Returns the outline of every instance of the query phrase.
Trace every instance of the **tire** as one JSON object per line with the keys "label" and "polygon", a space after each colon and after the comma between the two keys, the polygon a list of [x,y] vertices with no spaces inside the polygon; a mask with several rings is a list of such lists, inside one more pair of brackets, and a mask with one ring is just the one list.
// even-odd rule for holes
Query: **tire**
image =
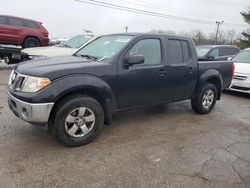
{"label": "tire", "polygon": [[192,109],[199,114],[208,114],[214,107],[217,99],[218,93],[217,89],[214,84],[208,83],[206,83],[202,85],[198,91],[198,93],[194,99],[191,99],[191,101]]}
{"label": "tire", "polygon": [[24,41],[22,46],[24,47],[22,48],[27,48],[36,47],[40,46],[40,42],[37,38],[33,37],[27,37]]}
{"label": "tire", "polygon": [[50,120],[51,124],[49,128],[53,135],[62,143],[67,146],[72,147],[84,145],[90,143],[99,133],[103,127],[104,123],[104,112],[102,107],[98,101],[91,97],[83,95],[76,95],[67,98],[58,103],[54,111],[53,120]]}

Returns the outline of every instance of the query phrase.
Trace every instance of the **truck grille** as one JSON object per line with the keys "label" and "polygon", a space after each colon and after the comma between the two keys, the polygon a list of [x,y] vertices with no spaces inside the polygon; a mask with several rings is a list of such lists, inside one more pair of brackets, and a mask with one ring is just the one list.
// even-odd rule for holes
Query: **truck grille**
{"label": "truck grille", "polygon": [[9,85],[10,89],[14,90],[15,91],[20,91],[22,88],[22,84],[23,86],[24,81],[26,78],[26,76],[22,75],[17,72],[13,72],[13,73],[10,78]]}
{"label": "truck grille", "polygon": [[239,75],[235,75],[234,78],[236,80],[245,80],[249,77],[245,76]]}

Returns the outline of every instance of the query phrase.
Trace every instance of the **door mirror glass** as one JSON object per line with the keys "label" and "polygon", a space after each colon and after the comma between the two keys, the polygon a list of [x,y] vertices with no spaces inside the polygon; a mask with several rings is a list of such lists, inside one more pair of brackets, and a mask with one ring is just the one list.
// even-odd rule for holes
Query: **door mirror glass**
{"label": "door mirror glass", "polygon": [[143,64],[145,60],[143,55],[131,55],[125,58],[125,62],[124,62],[127,68],[130,66],[136,65],[139,64]]}

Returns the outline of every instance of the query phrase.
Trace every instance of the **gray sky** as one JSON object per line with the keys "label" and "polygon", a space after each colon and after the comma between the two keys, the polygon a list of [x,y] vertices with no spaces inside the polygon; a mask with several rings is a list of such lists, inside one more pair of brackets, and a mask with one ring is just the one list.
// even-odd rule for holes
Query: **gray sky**
{"label": "gray sky", "polygon": [[[177,33],[181,31],[189,31],[193,29],[200,29],[207,34],[215,30],[216,25],[211,25],[196,23],[175,20],[139,14],[90,5],[74,1],[75,0],[1,0],[0,14],[10,15],[34,19],[35,20],[42,21],[44,25],[50,33],[50,37],[70,37],[70,36],[82,33],[84,28],[89,29],[96,33],[103,33],[124,32],[124,26],[129,26],[129,32],[146,32],[154,29],[173,30]],[[241,26],[245,24],[239,11],[244,11],[250,4],[250,0],[164,0],[99,0],[107,3],[111,3],[154,12],[164,14],[184,17],[209,21],[224,20],[225,23],[232,24],[243,24],[240,26],[230,26],[222,25],[220,29],[224,30],[235,29],[237,33],[250,27],[250,26]]]}

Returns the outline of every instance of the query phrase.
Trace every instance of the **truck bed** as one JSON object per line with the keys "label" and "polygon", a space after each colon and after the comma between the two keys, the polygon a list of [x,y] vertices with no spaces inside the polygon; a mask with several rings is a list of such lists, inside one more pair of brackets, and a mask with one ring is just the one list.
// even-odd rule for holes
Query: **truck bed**
{"label": "truck bed", "polygon": [[222,91],[223,90],[224,90],[230,86],[232,78],[232,66],[233,62],[231,61],[199,61],[198,64],[199,71],[198,73],[198,77],[199,77],[204,73],[207,71],[217,71],[220,76],[223,75]]}

